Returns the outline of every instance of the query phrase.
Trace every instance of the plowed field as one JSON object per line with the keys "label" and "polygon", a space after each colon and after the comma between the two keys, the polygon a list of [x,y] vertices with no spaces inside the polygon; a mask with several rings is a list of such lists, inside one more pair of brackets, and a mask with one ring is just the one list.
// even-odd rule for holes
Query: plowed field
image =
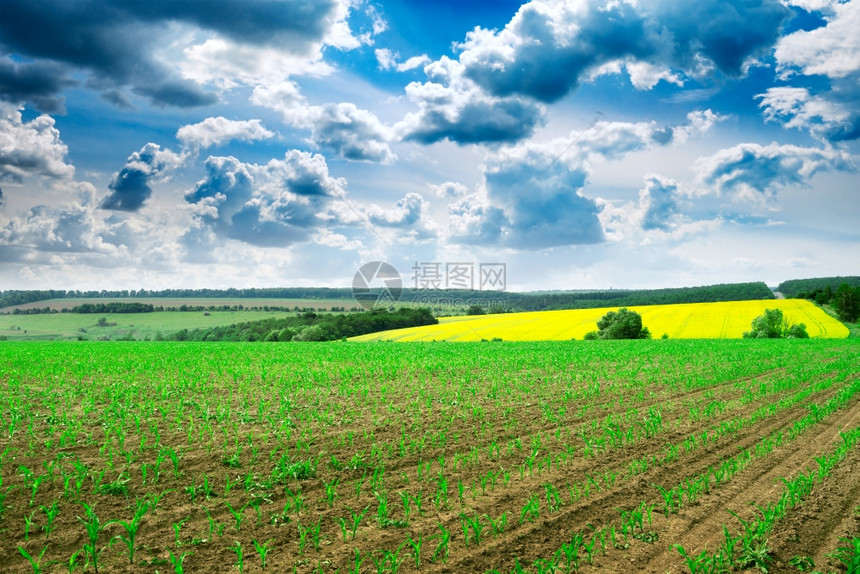
{"label": "plowed field", "polygon": [[785,341],[670,341],[365,345],[356,344],[4,343],[0,350],[0,572],[62,572],[263,572],[290,572],[755,572],[798,572],[802,562],[824,572],[846,572],[860,533],[860,393],[860,345],[854,339]]}

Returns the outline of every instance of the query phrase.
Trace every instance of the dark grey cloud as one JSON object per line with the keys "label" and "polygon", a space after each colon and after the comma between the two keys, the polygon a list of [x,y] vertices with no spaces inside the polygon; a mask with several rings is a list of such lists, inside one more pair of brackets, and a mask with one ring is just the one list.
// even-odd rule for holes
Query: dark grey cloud
{"label": "dark grey cloud", "polygon": [[2,208],[5,206],[6,200],[6,199],[2,191],[2,189],[0,189],[0,208]]}
{"label": "dark grey cloud", "polygon": [[294,0],[284,1],[262,0],[172,0],[168,2],[142,2],[138,0],[118,0],[114,4],[136,19],[157,24],[166,21],[179,21],[193,24],[218,33],[244,43],[265,44],[276,41],[282,44],[291,42],[299,46],[318,39],[326,32],[327,19],[337,4],[332,0]]}
{"label": "dark grey cloud", "polygon": [[470,102],[459,108],[447,108],[427,105],[403,139],[424,144],[430,144],[445,140],[460,144],[497,143],[512,143],[523,139],[531,135],[542,120],[542,114],[538,107],[516,99],[507,99],[498,101],[484,100]]}
{"label": "dark grey cloud", "polygon": [[272,160],[267,165],[246,164],[232,157],[209,157],[205,162],[206,175],[185,196],[186,200],[195,206],[195,224],[186,235],[185,242],[188,246],[206,235],[205,230],[209,230],[217,236],[229,238],[260,246],[285,246],[307,240],[317,227],[323,224],[326,210],[332,200],[343,195],[344,181],[330,176],[323,157],[291,149],[282,160]]}
{"label": "dark grey cloud", "polygon": [[58,111],[62,106],[57,94],[69,83],[71,69],[90,72],[87,85],[102,92],[106,100],[125,106],[130,103],[120,90],[127,88],[158,106],[194,107],[216,103],[217,97],[154,58],[152,52],[167,25],[174,22],[195,26],[241,42],[260,45],[270,43],[299,52],[305,51],[309,42],[320,40],[329,24],[329,17],[335,6],[334,1],[298,0],[287,2],[240,0],[173,0],[165,2],[143,2],[136,0],[115,0],[108,2],[93,0],[3,0],[0,22],[0,53],[18,56],[32,61],[12,67],[0,65],[0,85],[9,100],[30,102],[46,111]]}
{"label": "dark grey cloud", "polygon": [[54,62],[42,62],[26,63],[16,62],[7,57],[0,57],[0,100],[15,104],[22,102],[30,102],[37,111],[50,114],[65,113],[65,104],[63,96],[58,95],[63,89],[77,83],[68,77],[64,67]]}
{"label": "dark grey cloud", "polygon": [[126,164],[119,172],[115,173],[108,187],[112,192],[100,203],[103,209],[123,211],[138,211],[152,194],[151,183],[169,178],[172,172],[182,164],[184,157],[153,143],[148,143],[139,151],[132,154],[128,159]]}
{"label": "dark grey cloud", "polygon": [[468,35],[460,59],[468,78],[495,96],[525,95],[543,102],[552,102],[561,98],[604,65],[617,62],[642,62],[656,67],[677,70],[696,76],[709,74],[712,68],[727,76],[740,76],[748,59],[764,55],[775,45],[783,21],[791,15],[790,10],[777,0],[758,0],[747,2],[735,2],[727,0],[704,0],[693,3],[666,0],[634,6],[625,2],[546,2],[525,4],[503,31],[475,30]]}

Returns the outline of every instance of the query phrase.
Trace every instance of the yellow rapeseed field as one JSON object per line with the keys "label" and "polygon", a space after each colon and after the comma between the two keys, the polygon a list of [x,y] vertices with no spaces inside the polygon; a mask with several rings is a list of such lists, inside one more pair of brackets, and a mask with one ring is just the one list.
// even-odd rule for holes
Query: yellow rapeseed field
{"label": "yellow rapeseed field", "polygon": [[[749,331],[752,320],[769,308],[779,308],[790,323],[804,323],[811,337],[843,338],[849,335],[848,329],[809,301],[797,299],[790,299],[628,307],[641,314],[644,324],[656,339],[666,334],[671,338],[701,339],[706,338],[741,338],[744,331]],[[508,341],[562,340],[581,339],[590,331],[596,330],[596,322],[607,312],[618,308],[610,308],[531,312],[507,314],[442,318],[438,325],[400,329],[356,337],[351,341],[376,341],[380,340],[403,341],[476,341],[498,338]]]}

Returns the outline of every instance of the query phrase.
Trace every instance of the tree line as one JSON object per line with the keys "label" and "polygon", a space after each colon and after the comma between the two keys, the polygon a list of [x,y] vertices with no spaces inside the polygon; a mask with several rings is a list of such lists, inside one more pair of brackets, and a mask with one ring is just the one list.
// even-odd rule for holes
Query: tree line
{"label": "tree line", "polygon": [[[663,304],[772,299],[773,294],[763,281],[692,287],[633,290],[610,290],[522,293],[502,291],[448,290],[430,291],[407,288],[402,291],[401,300],[407,302],[426,298],[428,294],[437,294],[447,300],[469,300],[477,296],[488,301],[495,311],[529,311]],[[133,297],[202,299],[209,298],[260,298],[329,300],[334,299],[352,299],[351,288],[286,288],[212,289],[119,290],[83,291],[0,291],[0,308],[56,298],[129,298]]]}
{"label": "tree line", "polygon": [[[811,299],[807,295],[812,292],[820,292],[825,290],[829,287],[831,292],[836,291],[842,284],[846,284],[852,287],[860,287],[860,276],[835,276],[833,277],[826,277],[802,279],[797,279],[784,281],[778,285],[777,290],[783,294],[786,298],[804,298]],[[801,297],[801,293],[806,294]]]}
{"label": "tree line", "polygon": [[840,320],[848,322],[856,322],[860,314],[860,284],[853,287],[846,282],[844,282],[834,291],[828,283],[824,288],[814,288],[808,291],[802,291],[797,293],[794,297],[807,299],[813,301],[819,305],[831,305],[836,312]]}
{"label": "tree line", "polygon": [[312,312],[307,312],[295,317],[273,318],[206,328],[184,329],[163,338],[164,340],[187,341],[227,341],[252,342],[256,341],[275,342],[300,341],[331,341],[380,331],[435,324],[439,322],[428,309],[401,308],[395,311],[377,310],[364,313],[350,314],[319,314]]}

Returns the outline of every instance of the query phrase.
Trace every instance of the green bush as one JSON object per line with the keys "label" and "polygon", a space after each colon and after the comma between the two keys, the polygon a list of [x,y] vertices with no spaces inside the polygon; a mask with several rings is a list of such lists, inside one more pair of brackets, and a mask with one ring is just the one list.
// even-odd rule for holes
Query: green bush
{"label": "green bush", "polygon": [[773,339],[776,338],[808,338],[809,336],[803,323],[789,325],[781,310],[777,309],[766,309],[765,312],[754,319],[751,324],[751,330],[743,333],[743,338]]}
{"label": "green bush", "polygon": [[622,308],[617,311],[611,311],[605,314],[597,323],[598,331],[590,333],[586,335],[586,340],[602,339],[603,340],[626,339],[651,339],[651,334],[647,327],[643,327],[641,315],[634,311],[631,311],[625,308]]}

